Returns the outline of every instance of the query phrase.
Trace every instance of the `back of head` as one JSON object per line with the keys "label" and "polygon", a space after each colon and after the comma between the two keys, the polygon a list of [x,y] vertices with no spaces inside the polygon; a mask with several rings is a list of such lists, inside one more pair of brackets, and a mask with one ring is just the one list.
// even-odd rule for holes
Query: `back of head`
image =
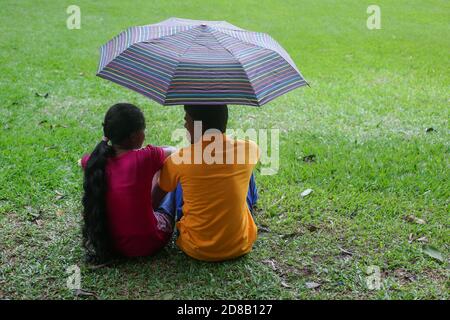
{"label": "back of head", "polygon": [[124,103],[119,103],[112,106],[107,112],[104,119],[103,126],[104,135],[114,144],[119,144],[133,133],[137,131],[145,129],[145,119],[141,110],[132,104]]}
{"label": "back of head", "polygon": [[184,108],[187,114],[195,121],[201,121],[202,123],[203,132],[209,129],[215,129],[219,130],[223,133],[225,133],[227,125],[228,119],[228,109],[227,105],[185,105]]}

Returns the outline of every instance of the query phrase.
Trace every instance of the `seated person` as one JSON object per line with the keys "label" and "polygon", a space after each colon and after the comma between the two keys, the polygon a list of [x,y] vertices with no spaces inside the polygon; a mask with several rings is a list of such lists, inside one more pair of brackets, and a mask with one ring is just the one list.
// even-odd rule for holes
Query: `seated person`
{"label": "seated person", "polygon": [[228,116],[227,106],[193,106],[185,106],[185,125],[191,145],[179,150],[167,158],[160,173],[159,184],[155,184],[152,195],[154,209],[172,216],[177,223],[178,234],[177,245],[188,255],[196,259],[208,261],[220,261],[238,257],[249,253],[257,236],[257,229],[251,213],[258,196],[252,171],[259,158],[259,149],[255,142],[247,140],[235,140],[225,135]]}
{"label": "seated person", "polygon": [[145,137],[145,118],[140,109],[133,105],[124,103],[119,103],[111,107],[105,115],[103,126],[104,138],[89,155],[85,155],[80,162],[84,170],[83,219],[82,235],[87,261],[91,263],[104,263],[118,256],[134,257],[152,255],[167,244],[172,234],[172,222],[171,217],[161,213],[153,211],[151,198],[152,182],[154,176],[161,168],[165,159],[175,149],[168,147],[158,147],[150,145],[142,148]]}

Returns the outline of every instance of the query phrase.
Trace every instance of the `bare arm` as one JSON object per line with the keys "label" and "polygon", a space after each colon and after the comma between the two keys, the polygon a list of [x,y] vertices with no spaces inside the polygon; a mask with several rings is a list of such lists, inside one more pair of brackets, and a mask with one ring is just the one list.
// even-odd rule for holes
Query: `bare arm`
{"label": "bare arm", "polygon": [[172,154],[173,153],[177,151],[178,150],[174,147],[170,146],[161,146],[162,149],[163,147],[164,153],[164,158],[166,158]]}
{"label": "bare arm", "polygon": [[[152,185],[152,204],[153,210],[157,210],[161,202],[166,195],[167,193],[159,187],[159,184],[160,170],[155,173],[155,174],[153,178]],[[164,153],[164,158],[168,157],[173,153],[177,151],[178,150],[174,147],[170,146],[161,146],[162,149],[163,147]]]}

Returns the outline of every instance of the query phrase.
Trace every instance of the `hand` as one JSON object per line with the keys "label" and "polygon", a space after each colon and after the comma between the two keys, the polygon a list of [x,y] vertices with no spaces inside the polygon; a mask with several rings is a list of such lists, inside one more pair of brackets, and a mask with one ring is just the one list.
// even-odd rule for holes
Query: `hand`
{"label": "hand", "polygon": [[172,154],[173,153],[177,151],[178,150],[174,147],[170,146],[162,146],[162,147],[164,151],[164,157],[166,158]]}

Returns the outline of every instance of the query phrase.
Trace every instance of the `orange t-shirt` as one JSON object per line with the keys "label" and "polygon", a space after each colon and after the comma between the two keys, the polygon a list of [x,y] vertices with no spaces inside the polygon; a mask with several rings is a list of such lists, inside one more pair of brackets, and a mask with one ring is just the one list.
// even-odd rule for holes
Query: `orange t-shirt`
{"label": "orange t-shirt", "polygon": [[250,252],[257,235],[257,228],[254,222],[246,201],[250,178],[254,167],[259,159],[259,149],[255,142],[247,140],[235,140],[221,134],[216,145],[216,140],[204,135],[203,140],[182,149],[167,158],[161,171],[160,178],[160,188],[167,192],[173,191],[180,182],[183,190],[183,216],[177,224],[179,235],[177,244],[187,255],[200,260],[217,261],[235,258]]}

